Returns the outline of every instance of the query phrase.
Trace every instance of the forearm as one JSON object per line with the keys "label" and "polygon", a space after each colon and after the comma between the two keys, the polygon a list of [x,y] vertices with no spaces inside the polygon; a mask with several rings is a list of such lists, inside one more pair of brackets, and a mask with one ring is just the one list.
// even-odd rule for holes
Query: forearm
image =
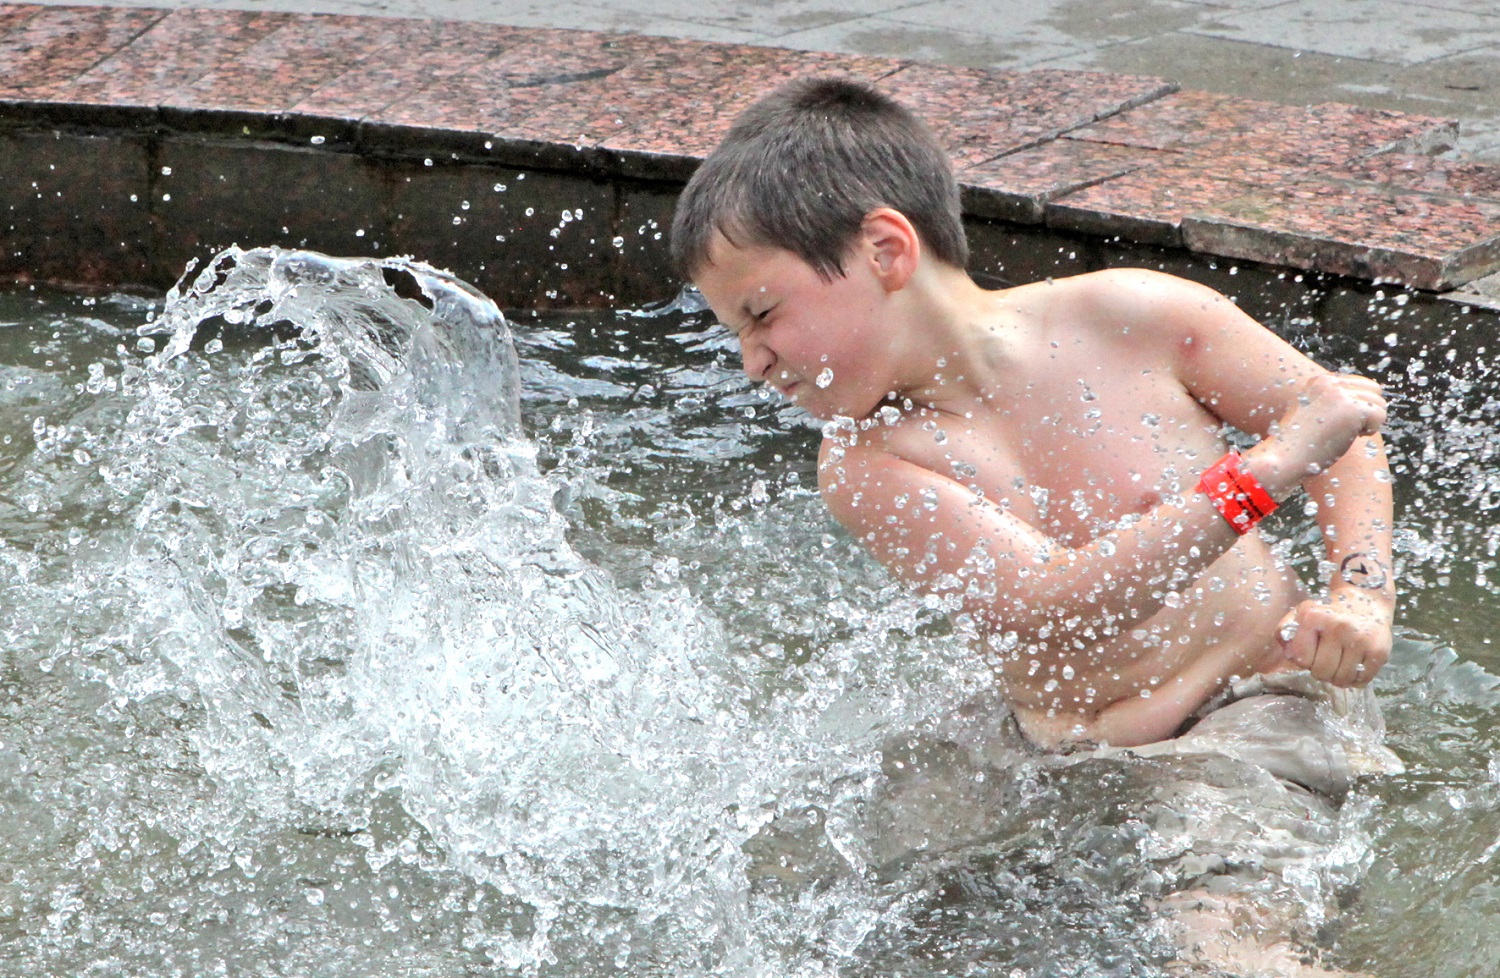
{"label": "forearm", "polygon": [[1394,608],[1395,594],[1392,555],[1392,489],[1388,460],[1380,437],[1360,438],[1342,458],[1322,474],[1307,479],[1306,488],[1322,533],[1327,559],[1332,568],[1329,587],[1335,591],[1353,587],[1371,598],[1378,598],[1389,608]]}
{"label": "forearm", "polygon": [[[1053,637],[1065,630],[1105,627],[1114,632],[1141,625],[1162,610],[1176,592],[1192,584],[1239,539],[1239,535],[1199,486],[1197,474],[1173,496],[1128,524],[1076,548],[1054,547],[1036,556],[1029,586],[1009,603],[999,594],[987,617],[1026,638],[1042,631]],[[1242,454],[1241,470],[1256,481],[1279,503],[1295,492],[1306,475],[1305,466],[1289,458],[1280,441],[1272,435]]]}

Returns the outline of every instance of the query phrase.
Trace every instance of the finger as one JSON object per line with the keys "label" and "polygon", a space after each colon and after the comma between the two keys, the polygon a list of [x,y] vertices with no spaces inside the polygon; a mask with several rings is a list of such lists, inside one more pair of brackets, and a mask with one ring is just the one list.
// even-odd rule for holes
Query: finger
{"label": "finger", "polygon": [[1279,627],[1278,633],[1286,659],[1301,668],[1310,668],[1314,661],[1317,649],[1318,639],[1317,629],[1302,616],[1303,606],[1299,606],[1284,617]]}
{"label": "finger", "polygon": [[1365,650],[1360,664],[1364,668],[1356,668],[1356,674],[1355,685],[1361,687],[1369,685],[1388,661],[1390,653],[1390,646],[1388,641],[1382,642],[1378,640]]}
{"label": "finger", "polygon": [[[1335,684],[1344,665],[1344,644],[1337,619],[1330,618],[1328,605],[1308,600],[1298,607],[1298,638],[1305,636],[1306,643],[1303,662],[1308,670],[1315,678]],[[1352,662],[1348,672],[1353,673]]]}
{"label": "finger", "polygon": [[1335,681],[1342,662],[1342,651],[1337,642],[1329,635],[1317,629],[1317,639],[1307,667],[1309,671],[1315,678],[1338,685]]}
{"label": "finger", "polygon": [[[1331,663],[1337,663],[1329,682],[1338,687],[1350,687],[1358,685],[1369,670],[1363,653],[1357,645],[1339,642],[1336,638],[1329,637]],[[1333,647],[1337,647],[1337,659],[1332,657]]]}

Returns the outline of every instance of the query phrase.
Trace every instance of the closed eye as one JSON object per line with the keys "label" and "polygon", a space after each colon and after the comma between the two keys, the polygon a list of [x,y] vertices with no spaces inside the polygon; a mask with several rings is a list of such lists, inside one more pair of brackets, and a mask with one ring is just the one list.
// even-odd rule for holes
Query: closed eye
{"label": "closed eye", "polygon": [[772,310],[768,309],[761,312],[747,312],[747,318],[739,323],[720,322],[732,335],[738,337],[753,326],[762,325]]}

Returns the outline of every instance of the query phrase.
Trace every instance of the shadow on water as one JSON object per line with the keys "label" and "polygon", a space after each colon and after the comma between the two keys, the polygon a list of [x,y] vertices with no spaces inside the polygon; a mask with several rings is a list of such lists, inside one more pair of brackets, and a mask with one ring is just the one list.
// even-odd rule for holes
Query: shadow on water
{"label": "shadow on water", "polygon": [[[1140,815],[1162,763],[1096,761],[1058,768],[1018,752],[960,749],[941,724],[992,682],[936,606],[903,594],[822,513],[812,468],[818,432],[801,415],[743,382],[731,340],[686,298],[663,309],[580,318],[500,312],[460,282],[414,261],[338,261],[301,252],[229,251],[163,300],[20,294],[0,299],[0,567],[0,971],[7,974],[630,975],[1161,975],[1166,956],[1152,901],[1172,887],[1161,830]],[[1475,975],[1496,958],[1494,868],[1500,830],[1499,694],[1489,582],[1496,574],[1500,386],[1482,344],[1328,341],[1306,322],[1296,341],[1323,359],[1377,375],[1391,387],[1405,627],[1441,642],[1408,642],[1380,682],[1392,739],[1409,773],[1355,790],[1320,872],[1349,881],[1346,912],[1322,931],[1333,958],[1386,975]],[[1305,543],[1311,522],[1291,514],[1277,532]]]}

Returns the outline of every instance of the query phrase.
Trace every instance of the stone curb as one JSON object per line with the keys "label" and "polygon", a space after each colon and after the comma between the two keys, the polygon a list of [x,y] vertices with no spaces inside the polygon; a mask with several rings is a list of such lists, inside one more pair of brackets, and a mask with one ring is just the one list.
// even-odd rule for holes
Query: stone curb
{"label": "stone curb", "polygon": [[[1180,92],[1161,79],[1066,71],[1015,72],[958,68],[896,60],[608,33],[380,18],[230,11],[2,5],[0,11],[0,122],[10,133],[53,128],[177,133],[275,143],[324,153],[496,164],[680,185],[742,107],[781,80],[830,71],[865,78],[908,103],[932,123],[953,157],[971,216],[1438,291],[1452,290],[1500,270],[1500,166],[1432,157],[1457,131],[1452,121],[1331,104],[1299,108],[1199,92]],[[11,185],[0,203],[15,214],[32,187]]]}

